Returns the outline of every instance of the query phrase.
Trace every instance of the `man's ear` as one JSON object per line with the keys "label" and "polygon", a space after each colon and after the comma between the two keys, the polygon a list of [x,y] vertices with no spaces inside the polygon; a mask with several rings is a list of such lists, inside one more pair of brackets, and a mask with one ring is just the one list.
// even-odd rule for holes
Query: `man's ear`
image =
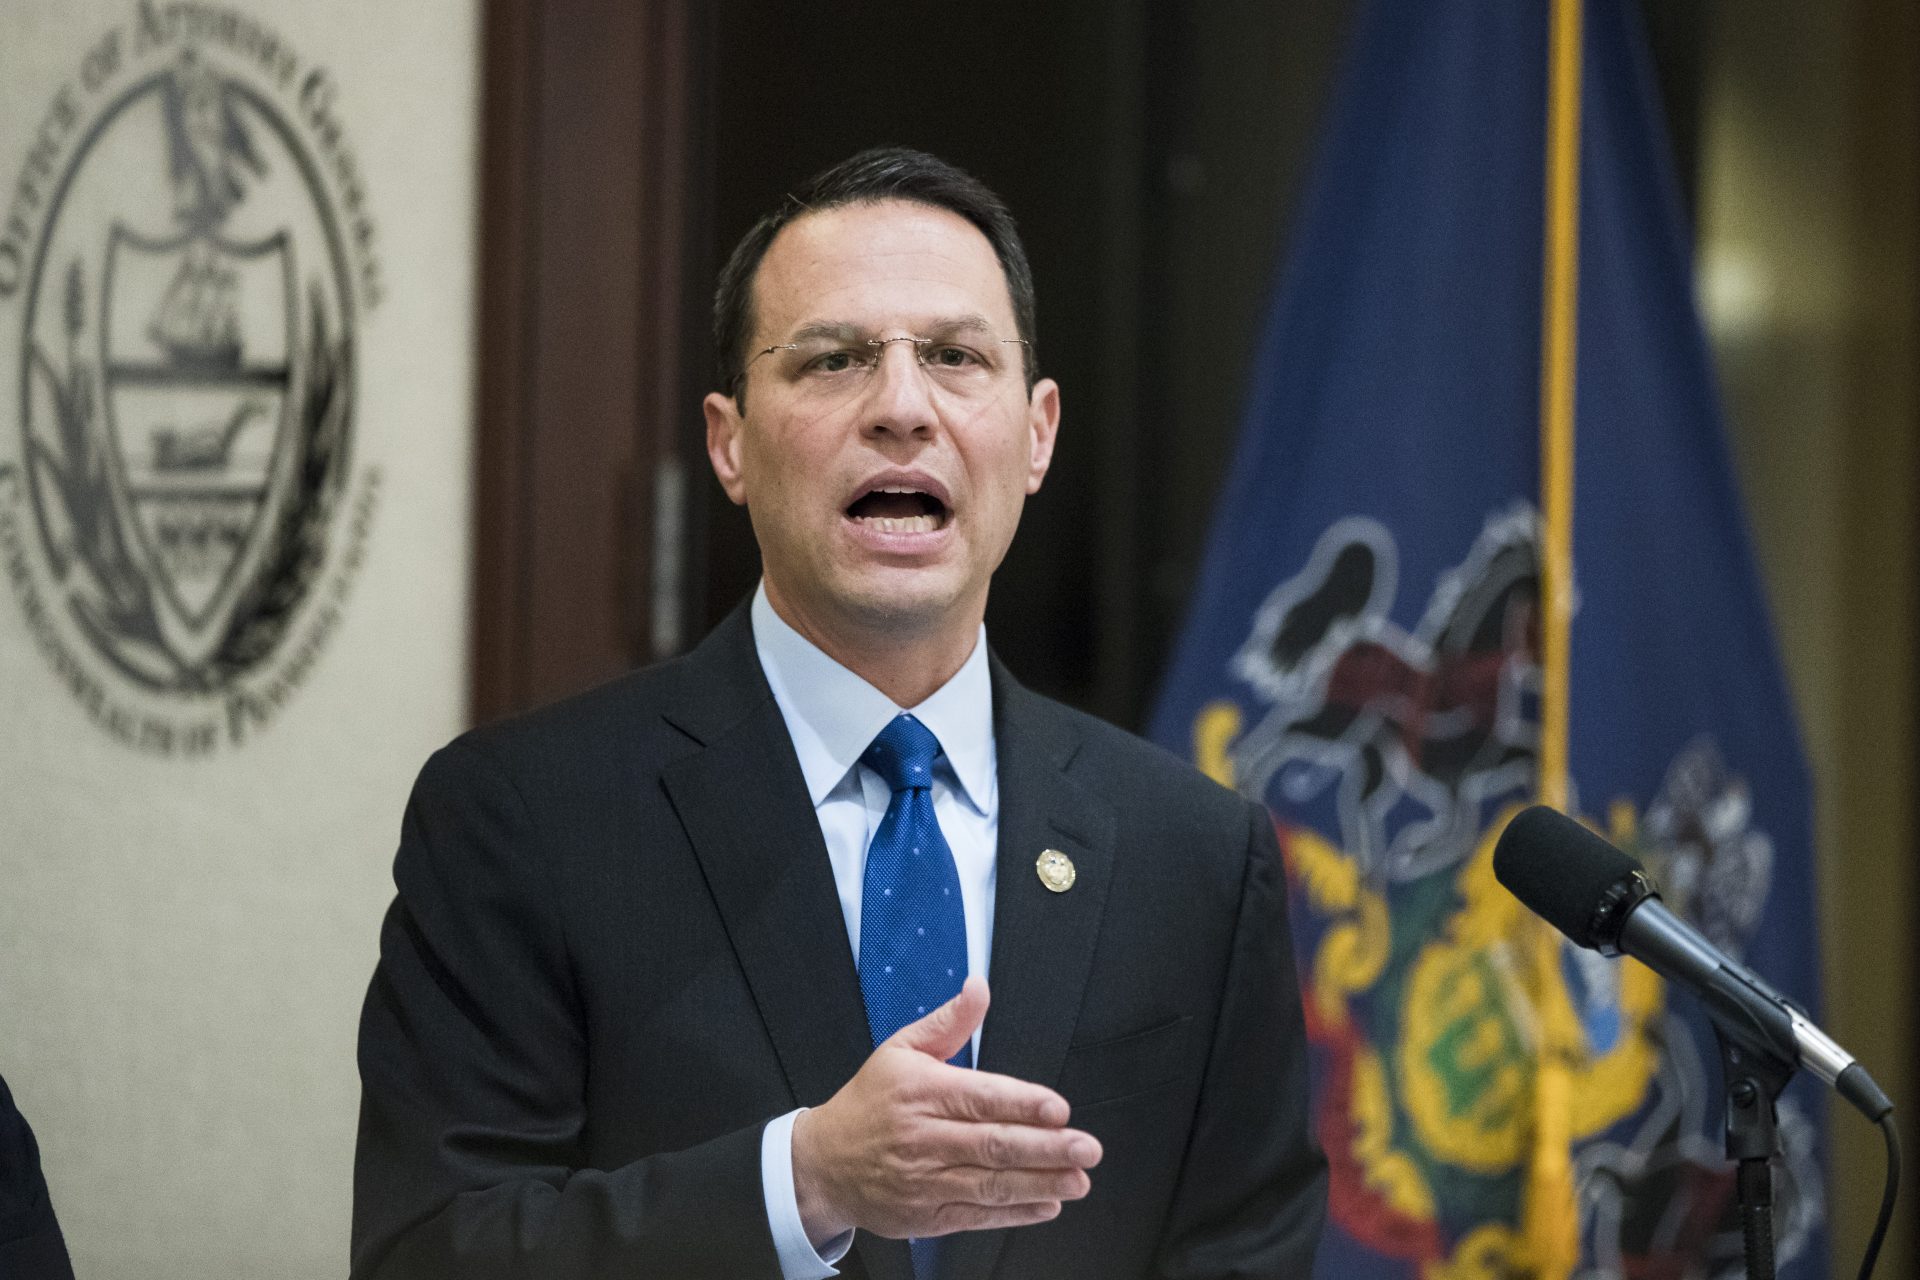
{"label": "man's ear", "polygon": [[1053,379],[1043,378],[1036,383],[1030,394],[1027,415],[1030,440],[1030,458],[1026,492],[1029,496],[1039,490],[1049,469],[1059,426],[1060,412],[1059,387]]}
{"label": "man's ear", "polygon": [[725,493],[735,505],[745,505],[747,501],[747,487],[742,464],[744,422],[734,398],[715,392],[707,395],[702,403],[706,424],[706,446],[711,465]]}

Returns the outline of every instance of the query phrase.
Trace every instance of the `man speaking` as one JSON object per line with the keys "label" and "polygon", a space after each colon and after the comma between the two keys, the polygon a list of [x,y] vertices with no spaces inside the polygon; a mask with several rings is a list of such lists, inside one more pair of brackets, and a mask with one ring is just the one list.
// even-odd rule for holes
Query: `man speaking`
{"label": "man speaking", "polygon": [[750,230],[723,271],[714,316],[723,387],[705,400],[708,454],[723,489],[749,512],[764,562],[760,589],[692,653],[553,707],[463,736],[427,762],[406,813],[379,963],[363,1013],[352,1273],[361,1277],[871,1277],[875,1280],[1306,1276],[1323,1212],[1323,1164],[1308,1135],[1306,1055],[1276,842],[1265,813],[1134,738],[1023,689],[987,650],[983,622],[990,580],[1049,465],[1061,410],[1057,385],[1035,376],[1033,283],[1010,216],[978,181],[929,155],[870,150],[824,173]]}

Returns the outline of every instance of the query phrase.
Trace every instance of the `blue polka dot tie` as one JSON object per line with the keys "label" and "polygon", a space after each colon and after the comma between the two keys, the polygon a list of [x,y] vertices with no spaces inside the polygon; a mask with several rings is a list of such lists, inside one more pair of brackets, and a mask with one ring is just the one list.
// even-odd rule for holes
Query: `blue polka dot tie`
{"label": "blue polka dot tie", "polygon": [[[933,767],[942,750],[935,735],[911,715],[901,714],[889,723],[860,758],[892,788],[892,798],[868,851],[863,882],[859,975],[874,1046],[957,995],[968,973],[964,907],[952,852],[937,823],[931,792]],[[938,1239],[910,1241],[917,1280],[931,1280],[936,1271]],[[971,1067],[971,1045],[965,1045],[949,1060],[956,1066]]]}

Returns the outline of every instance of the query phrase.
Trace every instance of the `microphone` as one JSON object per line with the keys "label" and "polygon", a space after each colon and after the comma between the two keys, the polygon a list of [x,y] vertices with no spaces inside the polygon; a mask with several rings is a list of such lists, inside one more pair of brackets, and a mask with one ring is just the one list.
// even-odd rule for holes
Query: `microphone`
{"label": "microphone", "polygon": [[1860,1064],[1789,1001],[1752,972],[1731,959],[1663,904],[1653,881],[1632,858],[1578,822],[1546,806],[1532,806],[1515,817],[1500,835],[1493,858],[1495,876],[1518,900],[1579,945],[1611,956],[1630,955],[1664,978],[1696,993],[1719,1029],[1742,1048],[1788,1066],[1801,1065],[1832,1086],[1855,1107],[1876,1123],[1893,1109],[1890,1100]]}

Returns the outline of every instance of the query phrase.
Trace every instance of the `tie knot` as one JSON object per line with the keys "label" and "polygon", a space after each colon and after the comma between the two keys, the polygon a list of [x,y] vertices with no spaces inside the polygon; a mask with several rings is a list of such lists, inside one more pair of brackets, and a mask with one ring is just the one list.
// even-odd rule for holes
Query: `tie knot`
{"label": "tie knot", "polygon": [[937,737],[910,714],[900,714],[886,726],[862,755],[862,762],[874,769],[894,792],[910,789],[925,789],[931,786],[933,764],[942,751]]}

